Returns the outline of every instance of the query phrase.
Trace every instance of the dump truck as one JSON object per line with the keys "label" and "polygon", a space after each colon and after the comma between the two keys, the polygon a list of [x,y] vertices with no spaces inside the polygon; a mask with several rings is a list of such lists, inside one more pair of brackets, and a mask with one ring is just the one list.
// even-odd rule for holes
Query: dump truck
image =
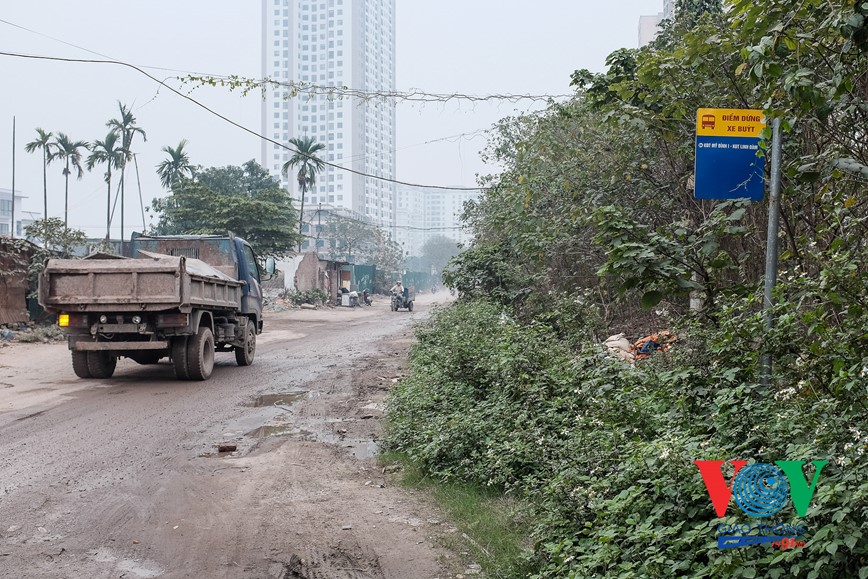
{"label": "dump truck", "polygon": [[167,357],[171,360],[176,378],[184,380],[206,380],[211,376],[216,352],[234,352],[238,366],[249,366],[254,362],[257,335],[263,330],[261,278],[258,261],[250,244],[233,234],[213,235],[151,236],[133,233],[128,257],[98,253],[79,259],[48,259],[38,281],[38,301],[47,311],[58,314],[58,323],[66,332],[74,373],[81,378],[105,379],[113,375],[119,358],[126,357],[140,364],[154,364]]}

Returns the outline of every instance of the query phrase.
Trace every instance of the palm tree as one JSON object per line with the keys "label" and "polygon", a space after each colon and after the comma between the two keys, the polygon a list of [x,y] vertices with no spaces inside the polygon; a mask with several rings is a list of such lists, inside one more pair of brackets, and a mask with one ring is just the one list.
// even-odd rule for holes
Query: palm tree
{"label": "palm tree", "polygon": [[65,166],[62,173],[65,177],[64,221],[64,226],[68,228],[68,181],[70,173],[70,163],[77,172],[77,178],[81,179],[84,172],[81,165],[82,157],[80,149],[89,147],[87,141],[73,141],[65,134],[59,132],[55,138],[54,146],[54,150],[52,154],[52,159],[57,158],[65,161]]}
{"label": "palm tree", "polygon": [[87,159],[87,166],[88,170],[92,170],[97,163],[105,163],[106,167],[105,180],[107,184],[107,221],[106,240],[110,239],[111,207],[111,182],[112,168],[116,169],[120,167],[124,159],[123,152],[118,145],[118,134],[113,130],[108,133],[103,141],[96,140],[90,148],[92,152]]}
{"label": "palm tree", "polygon": [[319,151],[325,149],[325,145],[321,143],[315,143],[313,137],[307,137],[289,139],[289,143],[295,148],[295,154],[282,166],[282,176],[287,177],[290,169],[298,167],[297,179],[301,192],[301,203],[299,215],[299,252],[301,249],[301,238],[303,226],[303,220],[304,202],[307,191],[315,185],[317,173],[324,169],[326,163],[315,155]]}
{"label": "palm tree", "polygon": [[25,151],[31,153],[35,152],[38,148],[42,150],[43,158],[44,203],[44,219],[48,219],[47,202],[47,166],[53,158],[53,150],[56,144],[49,141],[54,134],[51,132],[47,132],[40,128],[36,129],[38,136],[34,141],[30,142],[25,145]]}
{"label": "palm tree", "polygon": [[145,131],[136,125],[136,120],[130,109],[129,109],[119,101],[120,118],[112,119],[107,122],[107,126],[117,133],[121,138],[122,161],[120,166],[121,170],[120,195],[120,205],[121,239],[123,242],[124,236],[124,213],[125,169],[126,163],[134,158],[131,149],[132,140],[137,133],[141,135],[144,141],[147,141]]}
{"label": "palm tree", "polygon": [[184,138],[175,149],[165,145],[161,150],[169,155],[169,158],[164,160],[157,165],[157,173],[160,178],[162,186],[167,189],[173,189],[177,181],[187,175],[192,176],[193,172],[193,168],[189,161],[189,157],[184,149],[188,141]]}

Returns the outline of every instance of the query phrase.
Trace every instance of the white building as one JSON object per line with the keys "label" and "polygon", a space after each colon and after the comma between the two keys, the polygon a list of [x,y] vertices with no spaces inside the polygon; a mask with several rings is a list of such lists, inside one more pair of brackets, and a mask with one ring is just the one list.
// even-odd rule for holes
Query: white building
{"label": "white building", "polygon": [[[41,214],[39,213],[23,210],[22,203],[26,196],[22,196],[20,191],[16,190],[14,197],[14,218],[15,222],[14,227],[15,237],[20,238],[24,237],[24,228],[37,220],[41,219]],[[13,198],[12,189],[0,188],[0,236],[10,236],[13,229],[12,218],[13,220]]]}
{"label": "white building", "polygon": [[[346,97],[328,90],[343,87],[369,94],[395,91],[395,0],[263,0],[263,38],[262,61],[263,75],[282,84],[268,89],[262,110],[262,134],[282,144],[287,144],[290,138],[312,137],[327,147],[317,155],[334,166],[328,166],[318,175],[316,187],[307,193],[304,206],[313,208],[321,203],[345,208],[370,217],[379,224],[388,227],[394,225],[395,189],[391,183],[365,175],[395,179],[395,104],[393,99]],[[300,194],[292,171],[285,179],[280,170],[293,153],[279,145],[262,140],[262,163],[297,199]]]}
{"label": "white building", "polygon": [[674,16],[674,0],[663,0],[663,11],[655,15],[640,16],[638,31],[638,43],[639,47],[644,46],[654,40],[659,32],[659,25],[665,19],[672,19]]}
{"label": "white building", "polygon": [[655,15],[646,15],[640,16],[638,31],[638,43],[639,47],[645,46],[655,39],[659,31],[659,25],[664,18],[664,14],[662,12]]}
{"label": "white building", "polygon": [[468,191],[399,187],[397,198],[397,220],[395,239],[403,248],[405,256],[421,256],[422,248],[427,240],[434,236],[442,235],[463,244],[470,243],[473,234],[462,227],[460,220],[466,201],[478,199],[480,191]]}

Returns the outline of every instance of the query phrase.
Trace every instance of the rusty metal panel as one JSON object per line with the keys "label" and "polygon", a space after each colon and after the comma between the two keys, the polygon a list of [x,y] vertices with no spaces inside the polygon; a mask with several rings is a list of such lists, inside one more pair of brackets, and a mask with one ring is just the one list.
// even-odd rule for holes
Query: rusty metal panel
{"label": "rusty metal panel", "polygon": [[238,279],[238,266],[237,257],[232,239],[228,237],[219,237],[209,238],[193,237],[187,238],[183,236],[165,238],[140,236],[134,239],[132,245],[134,252],[133,257],[139,257],[142,250],[155,253],[178,257],[197,259],[215,268],[233,279]]}
{"label": "rusty metal panel", "polygon": [[0,324],[12,324],[29,321],[26,298],[28,290],[27,270],[31,259],[37,248],[32,243],[21,240],[14,240],[0,237]]}
{"label": "rusty metal panel", "polygon": [[40,302],[45,308],[84,311],[160,311],[177,308],[204,307],[227,309],[239,309],[242,282],[214,277],[187,274],[185,257],[160,256],[159,259],[121,259],[49,260],[40,281]]}
{"label": "rusty metal panel", "polygon": [[133,341],[129,342],[95,341],[77,341],[69,345],[70,349],[78,351],[116,351],[139,350],[161,350],[168,349],[169,345],[168,341],[165,340],[161,341],[143,341],[139,342]]}

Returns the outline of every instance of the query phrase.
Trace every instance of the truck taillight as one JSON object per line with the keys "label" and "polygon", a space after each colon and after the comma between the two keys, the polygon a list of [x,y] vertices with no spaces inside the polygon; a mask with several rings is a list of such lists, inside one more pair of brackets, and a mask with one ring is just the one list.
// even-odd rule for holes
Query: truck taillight
{"label": "truck taillight", "polygon": [[58,324],[60,327],[77,328],[88,328],[88,319],[86,315],[76,314],[58,314]]}

